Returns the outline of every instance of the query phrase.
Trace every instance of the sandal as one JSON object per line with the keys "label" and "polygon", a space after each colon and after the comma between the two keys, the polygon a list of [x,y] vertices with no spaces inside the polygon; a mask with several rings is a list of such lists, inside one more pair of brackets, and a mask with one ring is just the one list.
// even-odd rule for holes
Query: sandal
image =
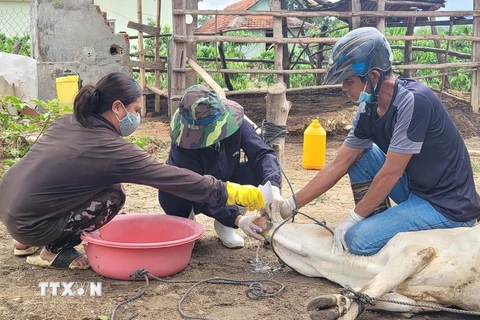
{"label": "sandal", "polygon": [[41,247],[37,246],[28,246],[24,249],[20,249],[14,248],[14,255],[19,257],[31,255],[37,252]]}
{"label": "sandal", "polygon": [[90,268],[90,265],[82,266],[77,266],[72,264],[77,260],[85,255],[73,248],[69,248],[61,251],[50,261],[45,260],[40,257],[40,255],[32,256],[27,257],[26,262],[32,265],[43,267],[51,268],[79,270],[84,270]]}

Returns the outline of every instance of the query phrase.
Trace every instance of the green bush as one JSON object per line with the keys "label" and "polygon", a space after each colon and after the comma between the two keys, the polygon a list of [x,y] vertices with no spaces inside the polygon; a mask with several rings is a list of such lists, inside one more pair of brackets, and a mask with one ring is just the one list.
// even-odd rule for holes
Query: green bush
{"label": "green bush", "polygon": [[58,107],[58,100],[46,101],[34,99],[30,101],[42,107],[46,111],[38,116],[16,115],[10,113],[7,109],[13,108],[19,112],[25,107],[30,106],[15,96],[4,96],[0,98],[0,130],[2,130],[2,134],[0,137],[0,145],[2,152],[0,158],[3,158],[4,171],[14,164],[27,153],[31,147],[45,131],[53,121],[59,118],[63,113],[73,111],[68,107]]}
{"label": "green bush", "polygon": [[18,36],[7,38],[4,34],[0,34],[0,52],[2,52],[11,53],[13,48],[18,41],[21,45],[21,48],[18,54],[26,56],[30,56],[30,35],[29,35],[22,37],[18,37]]}

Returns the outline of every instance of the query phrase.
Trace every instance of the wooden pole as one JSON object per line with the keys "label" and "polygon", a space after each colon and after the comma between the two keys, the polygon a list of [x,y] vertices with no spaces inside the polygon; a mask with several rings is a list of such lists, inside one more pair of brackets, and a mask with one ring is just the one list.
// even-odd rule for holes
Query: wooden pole
{"label": "wooden pole", "polygon": [[[193,36],[195,31],[197,30],[198,22],[197,15],[193,15],[188,18],[191,18],[191,23],[186,23],[186,33],[188,37]],[[197,43],[193,41],[188,41],[186,48],[186,56],[184,57],[189,57],[196,60],[197,54]],[[189,71],[191,72],[187,72],[185,82],[186,80],[186,85],[184,89],[188,87],[197,83],[197,74],[193,71]],[[198,0],[186,0],[186,10],[198,10]],[[176,0],[173,2],[178,1]]]}
{"label": "wooden pole", "polygon": [[[222,87],[205,71],[205,70],[192,59],[189,57],[187,57],[187,61],[190,66],[197,74],[201,76],[204,81],[214,90],[221,99],[226,99],[226,94]],[[255,128],[257,128],[257,134],[261,134],[261,129],[257,127],[255,123],[249,118],[245,115],[244,114],[244,119],[251,124]]]}
{"label": "wooden pole", "polygon": [[[361,17],[357,16],[352,16],[350,26],[350,30],[353,30],[359,28],[361,25]],[[355,13],[357,13],[361,11],[361,4],[360,0],[351,0],[351,8],[352,14]]]}
{"label": "wooden pole", "polygon": [[[275,60],[265,59],[254,59],[232,58],[226,58],[225,61],[228,62],[243,62],[256,63],[273,64]],[[439,48],[416,46],[413,46],[413,51],[418,51],[438,53],[444,53],[446,50]],[[471,54],[463,53],[450,50],[448,51],[449,56],[456,57],[462,59],[471,59]],[[212,61],[217,62],[218,58],[212,57],[197,57],[196,61]],[[311,62],[300,60],[295,62],[296,65],[300,64],[311,65]],[[405,45],[389,45],[393,49],[404,49]],[[166,61],[168,57],[164,56],[160,56],[160,61]],[[332,49],[329,47],[324,47],[321,51],[323,52]],[[149,55],[145,54],[144,57],[147,58],[154,58],[154,55]],[[140,54],[133,53],[129,55],[135,57]],[[149,50],[155,49],[155,46],[151,46]],[[316,55],[321,52],[317,51],[312,54]],[[319,34],[320,38],[324,35]],[[144,49],[145,53],[146,52],[148,48]]]}
{"label": "wooden pole", "polygon": [[196,63],[196,61],[189,57],[187,57],[187,61],[190,66],[197,74],[201,76],[204,81],[216,92],[221,99],[225,99],[226,97],[225,91],[223,89],[202,67]]}
{"label": "wooden pole", "polygon": [[[247,69],[203,69],[209,73],[228,73],[233,74],[237,73],[258,74],[310,74],[325,73],[327,69],[309,69],[283,70],[279,70]],[[460,63],[430,64],[422,64],[400,65],[392,65],[393,70],[419,70],[432,69],[439,70],[437,69],[456,68],[480,68],[480,62],[462,62]],[[188,67],[183,69],[174,69],[175,72],[184,72],[189,71]]]}
{"label": "wooden pole", "polygon": [[[377,29],[383,34],[385,34],[385,17],[381,17],[377,18]],[[386,0],[377,0],[377,11],[385,11],[385,6]]]}
{"label": "wooden pole", "polygon": [[[261,37],[226,36],[211,36],[201,35],[185,37],[174,33],[173,37],[175,41],[179,43],[184,42],[184,43],[192,41],[195,42],[216,42],[218,41],[244,43],[257,43],[290,44],[298,43],[303,44],[315,44],[319,43],[332,44],[336,43],[341,38],[337,37],[317,38],[288,38],[280,39]],[[410,36],[386,36],[386,38],[389,42],[392,41],[423,40],[438,40],[461,41],[467,41],[480,42],[480,37],[464,36],[443,36],[421,35],[414,35]]]}
{"label": "wooden pole", "polygon": [[[274,70],[284,70],[283,65],[283,45],[279,43],[274,43]],[[273,39],[283,39],[282,17],[273,17]],[[269,3],[271,11],[276,11],[281,9],[281,5],[280,0],[273,0]],[[283,74],[276,74],[276,78],[277,82],[284,82],[284,78]]]}
{"label": "wooden pole", "polygon": [[[194,15],[216,15],[261,16],[301,17],[326,17],[349,18],[356,18],[365,17],[369,18],[386,17],[421,17],[426,18],[434,16],[437,17],[459,17],[463,18],[466,16],[480,16],[480,10],[445,11],[360,11],[362,7],[354,7],[355,11],[349,12],[327,11],[300,11],[278,10],[274,12],[270,11],[252,10],[226,10],[181,10],[173,9],[173,15],[185,16],[189,14]],[[361,3],[357,0],[352,0],[358,3],[356,5]]]}
{"label": "wooden pole", "polygon": [[[310,62],[310,64],[313,69],[316,65],[316,62],[310,50],[308,45],[301,44],[299,45],[303,48],[301,52],[298,56],[295,62],[287,68],[284,64],[284,70],[288,70],[291,66],[292,70],[294,66],[297,65],[302,55],[305,53]],[[300,29],[297,36],[295,36],[289,29],[289,32],[292,36],[298,38],[301,34],[304,38],[305,34],[302,28],[301,31]],[[292,57],[294,53],[292,50]]]}
{"label": "wooden pole", "polygon": [[[291,102],[287,101],[286,96],[286,85],[283,83],[277,83],[267,88],[266,105],[266,121],[275,123],[277,125],[287,126],[286,125],[289,111],[291,107]],[[272,147],[276,154],[281,167],[283,167],[284,158],[285,142],[285,137],[276,137],[271,143]]]}
{"label": "wooden pole", "polygon": [[[178,41],[177,36],[187,37],[186,23],[186,19],[185,15],[175,15],[173,18],[173,22],[172,37],[169,43],[168,62],[167,67],[169,71],[168,74],[168,91],[169,97],[180,95],[187,86],[186,73],[175,71],[175,68],[186,68],[187,46],[187,41]],[[174,114],[178,107],[179,102],[169,99],[168,102],[168,114],[170,118]],[[186,10],[187,6],[186,0],[177,0],[173,2],[173,10]]]}
{"label": "wooden pole", "polygon": [[[441,47],[441,41],[439,40],[434,40],[434,45],[436,49],[442,50],[442,52],[437,52],[436,54],[438,63],[441,64],[445,63],[447,61],[447,57],[445,56],[445,52]],[[431,29],[432,36],[433,35],[438,35],[438,30],[437,26],[433,26],[432,24]],[[431,17],[430,20],[431,21],[435,22],[436,20],[436,18],[435,17]],[[446,70],[442,69],[444,70],[440,70],[440,73],[445,73]]]}
{"label": "wooden pole", "polygon": [[[142,0],[137,0],[137,15],[138,23],[142,25]],[[142,90],[144,90],[146,85],[145,78],[145,69],[144,67],[140,67],[140,86]],[[138,49],[140,52],[143,51],[144,47],[143,38],[143,32],[139,31],[138,34]],[[143,118],[146,114],[146,99],[143,99],[143,104],[141,110],[141,115]],[[144,55],[140,53],[139,57],[139,61],[142,62],[144,61]]]}
{"label": "wooden pole", "polygon": [[[160,56],[160,36],[156,34],[155,39],[155,61],[159,62]],[[160,23],[161,11],[161,0],[157,0],[156,13],[156,26],[159,30],[161,27]],[[160,79],[161,74],[159,70],[155,70],[155,86],[156,88],[160,88],[161,84]],[[160,112],[160,95],[156,94],[155,95],[155,112],[158,113]]]}
{"label": "wooden pole", "polygon": [[[412,62],[413,58],[413,50],[412,52],[413,45],[413,41],[409,40],[407,40],[406,42],[405,40],[404,60],[404,64],[408,65]],[[406,31],[406,35],[409,36],[413,35],[416,21],[416,17],[410,17],[409,19],[408,17],[408,22]],[[403,74],[405,78],[410,78],[415,75],[415,71],[413,70],[407,70],[409,69],[405,70]]]}
{"label": "wooden pole", "polygon": [[[446,92],[443,92],[443,95],[447,97],[463,103],[468,104],[469,102],[469,101],[460,97],[450,94]],[[438,93],[437,97],[441,98],[440,94],[440,90],[435,88],[429,88],[433,91],[437,93]]]}
{"label": "wooden pole", "polygon": [[168,92],[157,87],[152,85],[147,84],[146,87],[146,88],[154,93],[155,93],[155,95],[160,97],[161,96],[167,97],[168,96]]}
{"label": "wooden pole", "polygon": [[[317,69],[321,69],[322,68],[323,60],[323,54],[324,44],[318,44],[318,49],[317,53],[316,66]],[[321,85],[323,78],[324,77],[320,74],[317,74],[316,77],[316,85]],[[320,36],[325,36],[328,28],[326,25],[322,25],[321,29],[321,33],[322,32]]]}
{"label": "wooden pole", "polygon": [[[472,72],[471,87],[471,100],[472,110],[477,113],[480,112],[480,71]],[[472,44],[472,62],[480,62],[480,42],[476,42]],[[473,36],[480,37],[480,17],[477,16],[472,19],[474,20],[473,25]],[[473,10],[480,10],[480,0],[473,0]]]}
{"label": "wooden pole", "polygon": [[[442,81],[440,89],[440,100],[444,89],[450,89],[450,87],[447,74],[442,76]],[[446,61],[448,62],[448,57],[450,45],[450,41],[447,41],[447,43],[444,56]],[[449,35],[452,35],[453,29],[453,18],[450,18],[450,24],[449,31]]]}
{"label": "wooden pole", "polygon": [[[220,61],[223,69],[228,69],[227,65],[225,52],[224,49],[224,44],[223,42],[219,42],[217,48],[218,48],[218,52],[220,57]],[[235,89],[234,88],[230,80],[230,78],[229,74],[223,74],[223,77],[228,90],[232,91]],[[223,31],[221,30],[220,29],[220,34],[223,35]]]}

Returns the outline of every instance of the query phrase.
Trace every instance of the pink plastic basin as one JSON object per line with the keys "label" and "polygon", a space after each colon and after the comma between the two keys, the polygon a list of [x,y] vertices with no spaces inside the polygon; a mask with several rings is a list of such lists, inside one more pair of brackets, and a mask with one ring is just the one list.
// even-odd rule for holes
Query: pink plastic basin
{"label": "pink plastic basin", "polygon": [[154,276],[163,277],[177,273],[186,267],[190,259],[195,240],[201,237],[204,230],[202,225],[190,219],[166,215],[132,214],[130,215],[119,215],[97,231],[90,233],[82,233],[81,239],[86,242],[84,245],[86,253],[92,268],[97,273],[106,277],[121,280],[133,280],[128,276],[138,269],[143,268],[147,270]]}

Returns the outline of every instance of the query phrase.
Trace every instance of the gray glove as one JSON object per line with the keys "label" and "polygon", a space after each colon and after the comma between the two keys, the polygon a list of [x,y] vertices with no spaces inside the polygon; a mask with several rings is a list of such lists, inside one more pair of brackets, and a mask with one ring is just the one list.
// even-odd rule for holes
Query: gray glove
{"label": "gray glove", "polygon": [[343,253],[346,250],[348,250],[345,240],[345,235],[349,228],[350,228],[357,223],[365,219],[359,215],[354,212],[354,209],[352,209],[348,218],[334,230],[334,235],[332,245],[332,252],[339,254]]}
{"label": "gray glove", "polygon": [[294,197],[288,197],[283,203],[281,207],[280,212],[282,219],[287,219],[292,216],[293,212],[296,208],[295,202],[293,198]]}
{"label": "gray glove", "polygon": [[263,231],[262,228],[254,224],[255,216],[243,216],[239,219],[238,223],[238,227],[248,236],[261,241],[264,241],[265,239],[260,233]]}
{"label": "gray glove", "polygon": [[265,210],[269,215],[272,221],[275,222],[283,221],[284,220],[282,216],[281,215],[281,209],[284,203],[284,200],[280,193],[280,191],[278,187],[274,186],[271,187],[272,195],[272,199],[270,204],[265,207]]}

